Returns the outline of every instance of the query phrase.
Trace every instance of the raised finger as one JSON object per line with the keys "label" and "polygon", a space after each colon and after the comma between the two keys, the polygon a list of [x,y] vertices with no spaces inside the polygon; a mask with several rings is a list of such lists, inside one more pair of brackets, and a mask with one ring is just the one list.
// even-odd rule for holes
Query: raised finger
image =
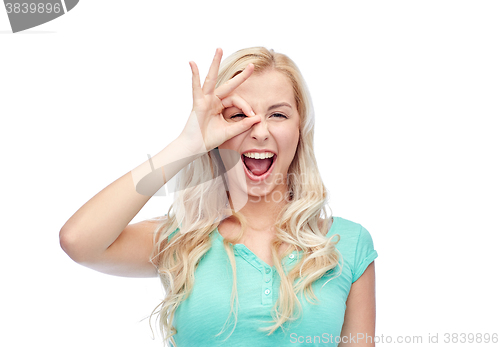
{"label": "raised finger", "polygon": [[254,70],[254,66],[251,62],[243,71],[225,83],[221,86],[218,87],[215,93],[220,99],[224,98],[227,96],[247,79],[248,79]]}
{"label": "raised finger", "polygon": [[206,94],[212,93],[214,91],[217,79],[219,69],[222,56],[222,49],[217,47],[216,52],[208,73],[204,82],[203,87],[203,92]]}
{"label": "raised finger", "polygon": [[200,82],[199,73],[197,66],[194,62],[190,61],[189,63],[192,71],[192,81],[193,95],[193,99],[197,99],[201,97],[203,97],[203,95]]}

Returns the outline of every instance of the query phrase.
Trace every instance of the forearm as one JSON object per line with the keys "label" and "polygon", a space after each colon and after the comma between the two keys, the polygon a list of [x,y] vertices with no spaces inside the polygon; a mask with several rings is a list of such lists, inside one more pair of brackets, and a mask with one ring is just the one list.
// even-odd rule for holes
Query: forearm
{"label": "forearm", "polygon": [[184,167],[204,153],[194,155],[187,150],[183,139],[177,138],[157,154],[113,182],[98,193],[86,203],[65,223],[60,232],[61,247],[73,258],[84,259],[105,251],[118,237],[123,230],[158,190]]}

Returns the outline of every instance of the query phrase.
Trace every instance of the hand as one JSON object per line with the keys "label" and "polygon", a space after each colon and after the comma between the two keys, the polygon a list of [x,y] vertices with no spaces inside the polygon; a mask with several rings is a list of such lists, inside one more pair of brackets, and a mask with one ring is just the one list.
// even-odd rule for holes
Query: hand
{"label": "hand", "polygon": [[[189,62],[192,72],[193,106],[192,110],[185,127],[180,136],[185,144],[195,153],[207,152],[215,148],[235,136],[249,129],[255,124],[260,122],[260,117],[256,116],[248,103],[235,93],[231,93],[248,78],[252,73],[254,69],[254,65],[250,63],[242,72],[222,85],[215,89],[220,64],[222,56],[222,49],[217,48],[216,53],[202,88],[201,88],[198,68],[194,62]],[[236,122],[231,123],[226,121],[222,114],[223,109],[233,106],[237,107],[243,111],[248,117]]]}

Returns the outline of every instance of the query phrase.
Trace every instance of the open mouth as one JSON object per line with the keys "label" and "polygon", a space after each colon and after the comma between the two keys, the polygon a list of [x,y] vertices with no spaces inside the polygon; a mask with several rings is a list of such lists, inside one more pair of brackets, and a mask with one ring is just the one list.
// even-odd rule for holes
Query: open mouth
{"label": "open mouth", "polygon": [[274,165],[276,161],[276,154],[269,158],[261,159],[256,159],[247,157],[242,154],[242,160],[245,171],[247,175],[251,180],[256,181],[261,181],[265,179],[269,176],[273,169]]}

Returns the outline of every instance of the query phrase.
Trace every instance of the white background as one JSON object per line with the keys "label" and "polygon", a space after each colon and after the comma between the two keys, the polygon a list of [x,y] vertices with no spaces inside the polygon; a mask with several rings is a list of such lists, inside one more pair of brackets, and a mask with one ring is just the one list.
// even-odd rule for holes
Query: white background
{"label": "white background", "polygon": [[[316,114],[315,150],[322,177],[331,194],[332,214],[360,223],[370,231],[376,248],[377,335],[396,337],[437,335],[443,344],[445,333],[500,333],[498,267],[500,192],[499,180],[500,4],[495,1],[360,1],[345,2],[263,1],[82,1],[63,17],[27,31],[12,35],[6,12],[0,7],[0,47],[1,183],[1,325],[0,344],[4,346],[162,346],[155,315],[152,320],[155,341],[147,318],[164,295],[159,279],[122,278],[103,274],[74,263],[59,247],[59,230],[74,212],[103,188],[165,147],[180,133],[191,108],[191,59],[198,64],[203,80],[217,47],[224,49],[224,57],[241,48],[259,45],[287,54],[298,64],[311,90]],[[132,222],[166,214],[170,197],[153,197]]]}

